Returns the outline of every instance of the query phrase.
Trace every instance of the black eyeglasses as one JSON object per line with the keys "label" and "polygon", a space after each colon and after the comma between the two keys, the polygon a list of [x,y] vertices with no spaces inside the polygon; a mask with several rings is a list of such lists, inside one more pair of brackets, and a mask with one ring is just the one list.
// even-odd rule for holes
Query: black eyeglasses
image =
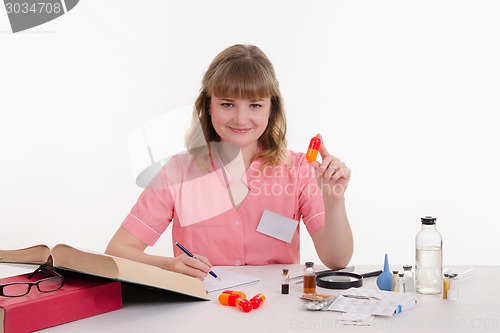
{"label": "black eyeglasses", "polygon": [[45,278],[40,280],[36,282],[16,282],[0,285],[0,296],[9,297],[20,297],[28,294],[33,286],[36,286],[39,292],[46,293],[55,291],[59,289],[63,286],[64,282],[64,277],[55,271],[51,265],[43,264],[33,272],[28,275],[28,279],[30,279],[38,273],[43,273],[52,275],[51,277]]}

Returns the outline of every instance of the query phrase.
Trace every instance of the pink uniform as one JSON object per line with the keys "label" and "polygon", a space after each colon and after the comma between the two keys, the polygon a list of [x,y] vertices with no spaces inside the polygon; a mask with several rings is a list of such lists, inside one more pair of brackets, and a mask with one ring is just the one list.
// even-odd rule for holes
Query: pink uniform
{"label": "pink uniform", "polygon": [[[174,242],[180,242],[193,253],[206,256],[213,265],[256,265],[286,263],[299,263],[299,230],[297,226],[291,244],[256,231],[264,210],[269,210],[273,212],[298,221],[302,218],[310,236],[324,226],[325,220],[323,198],[313,169],[305,159],[304,154],[291,152],[292,163],[291,168],[282,163],[276,167],[264,166],[258,159],[251,164],[242,180],[249,190],[238,209],[233,205],[227,189],[228,173],[220,166],[211,172],[201,170],[197,167],[193,158],[188,154],[179,155],[169,160],[149,186],[145,189],[132,209],[123,222],[121,226],[151,247],[173,220],[172,236]],[[183,252],[174,246],[175,257]]]}

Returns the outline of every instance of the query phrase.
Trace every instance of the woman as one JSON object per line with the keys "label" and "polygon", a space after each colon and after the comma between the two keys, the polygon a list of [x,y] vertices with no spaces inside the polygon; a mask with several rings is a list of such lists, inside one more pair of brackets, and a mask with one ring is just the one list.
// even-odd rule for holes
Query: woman
{"label": "woman", "polygon": [[[325,265],[333,269],[347,266],[353,251],[353,238],[346,212],[344,193],[350,180],[350,171],[343,162],[329,154],[323,142],[319,148],[322,161],[306,162],[304,154],[288,151],[286,144],[286,123],[281,94],[272,64],[267,57],[258,47],[250,45],[234,45],[221,52],[212,62],[204,76],[200,93],[195,103],[192,125],[186,136],[187,153],[178,155],[169,160],[141,196],[108,245],[106,253],[146,263],[203,279],[213,265],[258,265],[278,263],[299,263],[299,230],[297,223],[302,219],[313,240],[318,256]],[[144,254],[146,246],[152,246],[171,222],[173,239],[194,252],[199,261],[189,257],[174,247],[174,258]]]}

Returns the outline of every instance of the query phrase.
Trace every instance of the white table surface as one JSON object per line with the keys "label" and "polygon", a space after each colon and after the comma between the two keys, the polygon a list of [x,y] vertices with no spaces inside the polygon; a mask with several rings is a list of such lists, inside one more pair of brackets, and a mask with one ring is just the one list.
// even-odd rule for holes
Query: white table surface
{"label": "white table surface", "polygon": [[[419,332],[500,332],[500,266],[483,266],[453,267],[461,271],[473,267],[473,275],[459,283],[459,300],[454,302],[442,300],[442,295],[416,295],[418,303],[415,308],[390,317],[376,316],[370,327],[361,327],[341,325],[336,321],[342,313],[330,311],[306,311],[305,306],[306,301],[301,299],[302,291],[302,284],[290,283],[290,294],[286,295],[281,294],[281,273],[283,268],[290,268],[290,276],[301,275],[303,265],[270,265],[268,266],[246,266],[229,268],[260,277],[261,281],[256,284],[233,288],[245,292],[249,298],[260,291],[268,298],[261,308],[245,313],[231,307],[220,305],[217,299],[220,292],[210,294],[211,301],[193,301],[189,298],[158,292],[145,294],[143,289],[127,289],[122,309],[43,330],[43,332],[181,332],[229,332],[233,333],[256,332],[323,332],[340,331]],[[364,273],[379,269],[379,266],[356,266],[355,273]],[[369,278],[364,280],[363,288],[376,289],[376,278]],[[318,293],[330,293],[336,295],[341,291],[319,288]]]}

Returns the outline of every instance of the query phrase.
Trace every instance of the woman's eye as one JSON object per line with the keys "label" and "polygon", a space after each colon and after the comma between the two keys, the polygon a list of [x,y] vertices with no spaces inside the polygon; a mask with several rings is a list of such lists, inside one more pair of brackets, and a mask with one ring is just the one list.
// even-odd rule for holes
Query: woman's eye
{"label": "woman's eye", "polygon": [[260,104],[251,104],[250,107],[252,109],[258,109],[262,107]]}
{"label": "woman's eye", "polygon": [[225,108],[232,108],[234,105],[231,103],[222,103],[221,105]]}

